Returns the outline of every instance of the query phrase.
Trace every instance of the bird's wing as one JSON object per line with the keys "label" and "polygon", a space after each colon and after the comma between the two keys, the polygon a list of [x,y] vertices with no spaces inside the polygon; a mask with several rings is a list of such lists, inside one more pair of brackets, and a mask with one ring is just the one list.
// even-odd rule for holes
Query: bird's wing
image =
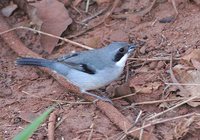
{"label": "bird's wing", "polygon": [[96,70],[91,66],[93,65],[89,65],[91,64],[86,62],[91,62],[86,60],[88,58],[86,57],[83,58],[87,58],[85,59],[80,59],[80,56],[83,55],[84,55],[84,54],[77,52],[78,53],[74,53],[60,57],[56,59],[56,61],[66,65],[70,67],[71,68],[84,72],[90,74],[95,74],[96,72]]}
{"label": "bird's wing", "polygon": [[76,53],[67,54],[69,55],[64,55],[56,59],[56,61],[61,62],[66,61],[66,60],[77,56],[81,54],[78,52],[74,52]]}

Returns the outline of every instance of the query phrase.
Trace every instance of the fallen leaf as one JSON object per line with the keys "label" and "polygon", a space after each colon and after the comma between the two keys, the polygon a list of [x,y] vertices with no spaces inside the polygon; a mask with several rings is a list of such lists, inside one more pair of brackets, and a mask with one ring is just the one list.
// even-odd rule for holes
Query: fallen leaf
{"label": "fallen leaf", "polygon": [[148,83],[144,85],[140,86],[136,85],[134,86],[136,94],[137,92],[141,93],[145,93],[148,94],[153,92],[154,91],[158,90],[161,85],[161,83],[159,82],[155,82],[151,83]]}
{"label": "fallen leaf", "polygon": [[36,15],[37,10],[34,6],[30,5],[29,4],[26,0],[13,0],[14,3],[18,5],[17,6],[21,9],[24,10],[24,11],[28,16],[31,21],[31,24],[35,25],[37,30],[41,30],[41,25],[42,27],[43,21],[38,17],[37,13]]}
{"label": "fallen leaf", "polygon": [[72,5],[75,7],[79,5],[83,0],[74,0]]}
{"label": "fallen leaf", "polygon": [[93,48],[97,48],[97,46],[100,46],[100,41],[101,43],[100,38],[101,37],[95,36],[91,36],[91,37],[83,39],[82,41],[84,44]]}
{"label": "fallen leaf", "polygon": [[189,132],[189,128],[190,126],[194,121],[194,116],[190,117],[189,119],[185,119],[181,121],[179,121],[179,123],[175,126],[174,133],[173,135],[176,140],[177,138],[177,140],[182,138]]}
{"label": "fallen leaf", "polygon": [[189,53],[183,56],[182,59],[188,61],[186,62],[191,62],[191,59],[194,59],[200,61],[200,49],[195,49],[193,50]]}
{"label": "fallen leaf", "polygon": [[200,0],[192,0],[198,5],[200,5]]}
{"label": "fallen leaf", "polygon": [[[61,35],[63,31],[65,31],[68,26],[72,23],[72,19],[69,16],[68,12],[64,6],[64,4],[58,1],[54,0],[43,0],[32,4],[37,10],[37,12],[36,12],[38,16],[43,22],[41,30],[44,32],[49,33],[54,35],[59,36]],[[41,43],[45,50],[49,53],[51,53],[56,45],[59,39],[58,39],[43,35],[41,35]]]}
{"label": "fallen leaf", "polygon": [[196,69],[200,71],[200,62],[199,61],[195,59],[191,59],[191,61],[193,65]]}
{"label": "fallen leaf", "polygon": [[[182,93],[181,91],[177,93],[181,96],[185,97],[200,96],[200,71],[196,70],[192,70],[184,69],[184,66],[179,64],[179,65],[174,66],[173,70],[175,75],[177,79],[180,84],[184,84],[185,85],[181,85],[187,92]],[[196,100],[188,102],[187,104],[193,107],[196,107],[200,105],[200,100],[197,100],[196,98]]]}
{"label": "fallen leaf", "polygon": [[15,9],[16,10],[17,9],[17,5],[16,4],[12,4],[11,2],[11,4],[1,9],[2,14],[7,17],[11,16]]}

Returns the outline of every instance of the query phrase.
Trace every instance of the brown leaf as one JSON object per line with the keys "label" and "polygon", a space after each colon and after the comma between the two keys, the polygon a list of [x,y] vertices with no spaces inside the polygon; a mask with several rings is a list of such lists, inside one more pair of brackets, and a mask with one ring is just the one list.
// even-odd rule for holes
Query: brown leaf
{"label": "brown leaf", "polygon": [[[55,0],[43,0],[32,4],[37,10],[37,14],[38,16],[43,22],[41,30],[44,32],[45,32],[58,36],[60,36],[65,29],[72,23],[72,19],[69,16],[68,12],[62,3]],[[56,45],[58,41],[58,39],[43,35],[41,37],[41,43],[45,50],[49,53],[51,53]]]}
{"label": "brown leaf", "polygon": [[194,116],[190,117],[192,118],[181,120],[183,121],[179,121],[179,123],[175,126],[174,133],[173,135],[175,139],[179,139],[184,137],[188,132],[189,131],[189,127],[194,121]]}
{"label": "brown leaf", "polygon": [[74,0],[72,4],[74,7],[78,6],[83,0]]}
{"label": "brown leaf", "polygon": [[140,86],[135,85],[134,87],[136,92],[137,94],[137,92],[141,93],[145,93],[148,94],[153,92],[154,91],[158,90],[161,85],[161,83],[159,82],[154,82],[152,83],[148,83],[144,85]]}
{"label": "brown leaf", "polygon": [[187,61],[190,62],[191,62],[191,59],[195,59],[199,61],[200,61],[200,49],[196,49],[192,50],[189,54],[183,56],[182,59]]}
{"label": "brown leaf", "polygon": [[200,5],[200,0],[192,0],[198,5]]}
{"label": "brown leaf", "polygon": [[199,61],[195,59],[191,59],[191,61],[193,65],[196,69],[200,71],[200,62]]}
{"label": "brown leaf", "polygon": [[35,25],[37,30],[41,30],[41,25],[42,27],[43,21],[38,17],[37,13],[36,15],[37,10],[34,6],[30,5],[29,4],[26,0],[13,0],[13,2],[17,4],[17,5],[20,9],[24,10],[24,11],[28,16],[31,21],[31,24]]}
{"label": "brown leaf", "polygon": [[12,4],[11,2],[11,4],[1,9],[2,14],[7,17],[11,16],[14,11],[15,10],[16,10],[18,6],[16,4]]}
{"label": "brown leaf", "polygon": [[[184,66],[182,65],[176,65],[173,69],[174,72],[176,77],[178,80],[180,84],[185,84],[181,86],[188,92],[181,93],[183,92],[177,93],[180,95],[184,97],[200,96],[200,71],[196,70],[190,70],[184,69]],[[193,107],[195,107],[200,105],[200,101],[198,98],[197,100],[188,102],[189,105]]]}

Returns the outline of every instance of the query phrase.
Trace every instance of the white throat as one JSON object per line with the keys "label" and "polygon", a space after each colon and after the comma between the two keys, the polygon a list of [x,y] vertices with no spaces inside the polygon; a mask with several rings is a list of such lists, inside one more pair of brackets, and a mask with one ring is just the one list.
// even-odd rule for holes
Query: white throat
{"label": "white throat", "polygon": [[120,67],[124,67],[128,57],[128,54],[126,54],[120,59],[121,60],[117,62],[116,65],[116,66]]}

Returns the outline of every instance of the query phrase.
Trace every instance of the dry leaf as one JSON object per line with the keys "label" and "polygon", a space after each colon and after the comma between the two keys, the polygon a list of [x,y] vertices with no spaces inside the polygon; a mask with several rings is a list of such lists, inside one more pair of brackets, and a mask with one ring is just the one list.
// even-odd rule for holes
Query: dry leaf
{"label": "dry leaf", "polygon": [[31,21],[31,24],[35,25],[37,30],[41,30],[41,25],[42,27],[43,22],[37,15],[37,13],[36,15],[37,10],[34,6],[27,4],[29,3],[25,0],[13,0],[13,2],[17,4],[17,5],[20,9],[24,10],[24,11],[28,16]]}
{"label": "dry leaf", "polygon": [[[54,35],[59,36],[61,35],[63,31],[65,31],[68,26],[72,23],[72,19],[69,16],[68,12],[62,3],[55,0],[43,0],[32,4],[37,10],[37,12],[36,12],[38,16],[43,22],[41,30],[44,32],[46,32]],[[51,53],[56,45],[58,41],[58,39],[43,35],[41,37],[41,43],[45,50],[49,53]]]}
{"label": "dry leaf", "polygon": [[200,62],[199,61],[195,59],[191,59],[191,61],[193,65],[196,69],[200,71]]}
{"label": "dry leaf", "polygon": [[72,5],[75,7],[79,5],[83,0],[74,0]]}
{"label": "dry leaf", "polygon": [[97,48],[97,46],[100,46],[101,41],[99,40],[101,40],[99,36],[91,36],[91,37],[83,39],[82,41],[84,44],[93,48]]}
{"label": "dry leaf", "polygon": [[11,13],[15,12],[13,11],[17,9],[17,5],[16,4],[12,4],[11,2],[11,4],[1,9],[2,14],[7,17],[9,17],[11,15],[13,14]]}
{"label": "dry leaf", "polygon": [[[185,84],[181,86],[188,92],[181,93],[183,92],[177,93],[180,95],[184,97],[200,96],[200,71],[196,70],[190,70],[184,69],[184,66],[182,65],[176,65],[173,69],[174,73],[180,84]],[[200,105],[200,100],[194,100],[196,101],[192,101],[188,102],[189,105],[193,107],[195,107],[199,105]]]}
{"label": "dry leaf", "polygon": [[192,50],[189,54],[183,56],[182,59],[188,61],[186,62],[191,62],[191,59],[194,59],[200,61],[200,49],[196,49]]}
{"label": "dry leaf", "polygon": [[198,5],[200,5],[200,0],[192,0]]}
{"label": "dry leaf", "polygon": [[194,121],[194,116],[190,117],[189,119],[185,119],[178,123],[175,127],[174,131],[174,135],[173,135],[175,139],[179,139],[184,137],[188,132],[189,131],[189,127]]}
{"label": "dry leaf", "polygon": [[152,82],[154,83],[150,83],[140,86],[137,85],[133,86],[135,88],[136,94],[137,92],[142,93],[148,93],[146,94],[151,93],[154,91],[158,90],[161,85],[161,83],[159,82]]}

